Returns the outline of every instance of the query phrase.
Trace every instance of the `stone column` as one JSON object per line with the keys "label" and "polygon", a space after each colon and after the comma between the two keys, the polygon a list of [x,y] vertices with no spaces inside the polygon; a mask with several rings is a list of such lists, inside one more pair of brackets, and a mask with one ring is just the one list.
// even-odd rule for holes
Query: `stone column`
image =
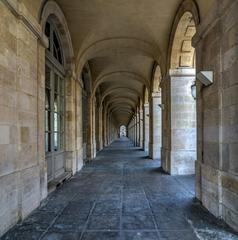
{"label": "stone column", "polygon": [[139,147],[140,147],[140,113],[139,108],[137,109],[136,118],[137,129],[137,133],[136,146]]}
{"label": "stone column", "polygon": [[99,108],[99,150],[102,150],[103,148],[103,108],[102,104]]}
{"label": "stone column", "polygon": [[67,88],[66,95],[66,107],[65,128],[65,164],[66,172],[72,172],[72,174],[75,174],[76,170],[76,119],[75,104],[76,92],[75,94],[76,86],[76,81],[73,77],[72,73],[70,71],[66,77],[66,90]]}
{"label": "stone column", "polygon": [[196,102],[193,98],[191,94],[191,86],[195,80],[195,69],[177,69],[173,70],[170,70],[170,117],[171,121],[170,126],[171,130],[170,141],[170,146],[169,161],[166,165],[168,169],[164,169],[171,174],[193,174],[195,171],[196,149]]}
{"label": "stone column", "polygon": [[97,122],[96,115],[96,99],[94,96],[93,101],[93,112],[92,110],[93,116],[92,120],[93,124],[92,132],[93,142],[93,158],[97,157],[96,156],[97,149],[96,148],[96,120]]}
{"label": "stone column", "polygon": [[82,113],[83,115],[82,108],[82,104],[83,86],[82,82],[80,82],[76,80],[76,97],[75,101],[76,107],[76,156],[77,160],[76,167],[77,167],[76,171],[79,171],[83,166],[83,158],[84,160],[83,151],[83,134],[82,130],[83,122]]}
{"label": "stone column", "polygon": [[143,120],[144,115],[144,111],[142,108],[139,113],[140,113],[140,120],[139,124],[140,128],[140,141],[139,145],[142,149],[143,148],[144,138],[144,131],[143,127],[144,123],[143,125],[144,119]]}
{"label": "stone column", "polygon": [[[40,200],[42,200],[47,197],[48,192],[47,187],[47,169],[45,157],[45,47],[43,46],[38,42],[38,62],[37,83],[37,93],[38,91],[37,100],[37,124],[38,122],[37,131],[37,138],[38,160],[39,164],[40,184]],[[0,161],[3,163],[4,159],[4,158]],[[4,156],[4,152],[2,152],[3,156]],[[10,195],[14,196],[14,193]],[[3,207],[7,208],[7,205]],[[1,236],[1,232],[0,230],[0,234]],[[7,22],[7,17],[6,20]],[[3,182],[3,177],[2,180]]]}
{"label": "stone column", "polygon": [[87,138],[87,160],[92,160],[94,157],[94,149],[93,142],[94,144],[93,137],[93,101],[94,103],[92,96],[89,96],[88,101],[88,121]]}
{"label": "stone column", "polygon": [[111,144],[110,143],[110,117],[107,113],[107,145]]}
{"label": "stone column", "polygon": [[143,125],[143,129],[144,133],[143,133],[144,135],[143,148],[146,153],[148,153],[149,149],[149,104],[147,103],[148,104],[144,104],[143,119],[144,117]]}
{"label": "stone column", "polygon": [[161,155],[161,125],[162,119],[161,121],[162,115],[162,110],[160,106],[159,106],[161,103],[161,93],[157,92],[155,93],[153,92],[151,96],[149,105],[150,107],[150,112],[149,116],[150,122],[149,127],[150,125],[150,130],[149,135],[150,139],[149,146],[149,154],[150,158],[155,159],[160,159]]}
{"label": "stone column", "polygon": [[136,115],[135,113],[134,120],[134,146],[138,145],[137,144],[137,122]]}
{"label": "stone column", "polygon": [[104,105],[103,118],[103,125],[104,133],[103,131],[104,137],[104,147],[108,146],[107,145],[107,110],[105,106]]}

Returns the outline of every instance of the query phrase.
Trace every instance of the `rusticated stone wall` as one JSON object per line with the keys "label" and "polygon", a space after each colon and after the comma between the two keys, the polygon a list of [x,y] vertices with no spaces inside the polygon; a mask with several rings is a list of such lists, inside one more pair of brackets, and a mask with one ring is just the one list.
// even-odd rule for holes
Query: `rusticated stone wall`
{"label": "rusticated stone wall", "polygon": [[[47,40],[42,31],[38,18],[40,4],[36,6],[32,5],[26,7],[22,1],[0,1],[0,104],[0,217],[0,236],[12,226],[25,217],[35,209],[48,194],[47,183],[47,168],[45,158],[44,127],[45,97],[45,49],[47,46]],[[83,164],[82,147],[82,94],[81,90],[82,86],[75,76],[73,72],[66,75],[67,86],[66,93],[66,152],[65,156],[66,166],[66,170],[72,174],[80,170]],[[32,7],[34,11],[30,11],[29,7]]]}
{"label": "rusticated stone wall", "polygon": [[25,217],[40,204],[40,201],[47,195],[47,182],[45,172],[46,168],[44,160],[44,142],[42,142],[44,135],[44,129],[42,123],[45,119],[40,117],[39,112],[43,110],[44,94],[44,56],[44,48],[35,34],[7,8],[3,2],[0,2],[0,34],[1,36],[0,53],[0,150],[1,154],[0,163],[0,235],[20,219]]}
{"label": "rusticated stone wall", "polygon": [[238,7],[238,1],[216,1],[211,11],[207,16],[199,27],[198,31],[193,40],[193,44],[196,48],[197,58],[197,72],[204,70],[214,71],[214,83],[208,87],[204,87],[200,84],[197,91],[198,99],[198,160],[196,166],[196,175],[197,179],[196,192],[197,197],[201,200],[204,206],[215,215],[224,219],[229,225],[238,230],[238,163],[237,158],[238,134],[237,136],[238,124],[237,120],[238,112],[238,80],[237,76],[238,72],[238,19],[237,15]]}

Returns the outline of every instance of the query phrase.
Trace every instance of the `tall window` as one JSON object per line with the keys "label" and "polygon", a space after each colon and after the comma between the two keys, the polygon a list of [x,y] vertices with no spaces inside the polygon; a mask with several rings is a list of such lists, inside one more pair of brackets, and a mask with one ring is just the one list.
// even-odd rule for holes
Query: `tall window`
{"label": "tall window", "polygon": [[[65,122],[64,118],[65,114],[65,82],[64,78],[63,57],[59,39],[54,24],[49,21],[46,24],[45,33],[49,40],[49,47],[46,51],[46,57],[45,80],[45,145],[46,155],[51,156],[55,153],[64,152]],[[48,157],[48,166],[50,173],[48,172],[50,176],[54,178],[54,173],[58,170],[55,166],[59,167],[59,164],[54,162],[54,159]],[[64,167],[63,163],[61,167],[60,173]]]}

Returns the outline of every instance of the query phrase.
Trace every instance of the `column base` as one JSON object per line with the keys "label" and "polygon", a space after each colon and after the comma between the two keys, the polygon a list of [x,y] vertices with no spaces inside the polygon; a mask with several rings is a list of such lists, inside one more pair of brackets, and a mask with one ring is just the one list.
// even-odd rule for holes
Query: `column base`
{"label": "column base", "polygon": [[172,175],[183,175],[194,174],[195,172],[195,161],[197,156],[195,150],[185,151],[181,150],[179,151],[171,151],[170,154],[170,164],[168,164],[169,170],[168,172]]}
{"label": "column base", "polygon": [[143,149],[147,155],[148,153],[149,155],[149,145],[148,141],[144,141],[143,145]]}
{"label": "column base", "polygon": [[161,159],[161,147],[157,144],[149,143],[149,157],[154,160]]}

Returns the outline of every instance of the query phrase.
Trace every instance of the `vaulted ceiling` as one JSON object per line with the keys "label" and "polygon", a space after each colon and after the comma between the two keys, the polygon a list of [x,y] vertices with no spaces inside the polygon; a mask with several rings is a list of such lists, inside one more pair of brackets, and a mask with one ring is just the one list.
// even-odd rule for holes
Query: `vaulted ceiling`
{"label": "vaulted ceiling", "polygon": [[[57,1],[65,15],[71,35],[74,49],[75,57],[77,61],[77,70],[80,72],[87,61],[90,67],[93,80],[93,85],[95,92],[99,88],[105,102],[109,105],[111,110],[119,124],[126,124],[130,118],[133,111],[136,107],[138,103],[138,99],[143,96],[143,90],[145,87],[149,88],[152,75],[152,70],[155,63],[159,64],[162,70],[166,67],[166,58],[169,39],[174,17],[178,8],[182,1],[180,0],[69,0],[57,0]],[[206,14],[213,0],[197,0],[201,18]]]}

